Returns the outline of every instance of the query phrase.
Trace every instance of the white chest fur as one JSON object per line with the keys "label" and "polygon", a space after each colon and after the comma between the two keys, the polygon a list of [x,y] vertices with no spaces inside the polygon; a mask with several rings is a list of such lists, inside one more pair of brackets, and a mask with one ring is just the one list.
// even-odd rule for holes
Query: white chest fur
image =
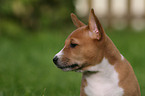
{"label": "white chest fur", "polygon": [[99,71],[99,72],[85,77],[87,82],[87,85],[84,90],[87,95],[88,96],[123,96],[123,92],[124,93],[122,88],[118,86],[119,81],[118,74],[114,68],[114,66],[110,64],[109,64],[108,60],[104,58],[101,63],[91,67],[87,70],[92,71]]}

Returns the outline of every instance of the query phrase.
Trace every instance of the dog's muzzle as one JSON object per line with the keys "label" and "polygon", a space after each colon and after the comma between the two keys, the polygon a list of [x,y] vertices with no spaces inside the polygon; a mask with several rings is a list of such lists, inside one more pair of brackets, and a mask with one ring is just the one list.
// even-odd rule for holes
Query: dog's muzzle
{"label": "dog's muzzle", "polygon": [[68,65],[64,65],[61,61],[61,64],[60,61],[58,57],[56,55],[53,59],[54,64],[59,68],[65,71],[69,71],[70,69],[70,71],[77,70],[79,67],[79,65],[75,63],[75,64]]}

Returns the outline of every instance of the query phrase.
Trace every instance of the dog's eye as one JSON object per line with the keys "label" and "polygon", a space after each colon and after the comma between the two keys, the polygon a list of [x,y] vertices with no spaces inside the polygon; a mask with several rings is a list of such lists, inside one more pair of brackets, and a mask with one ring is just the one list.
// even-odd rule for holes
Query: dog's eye
{"label": "dog's eye", "polygon": [[71,43],[70,46],[71,48],[75,48],[78,44],[75,44]]}

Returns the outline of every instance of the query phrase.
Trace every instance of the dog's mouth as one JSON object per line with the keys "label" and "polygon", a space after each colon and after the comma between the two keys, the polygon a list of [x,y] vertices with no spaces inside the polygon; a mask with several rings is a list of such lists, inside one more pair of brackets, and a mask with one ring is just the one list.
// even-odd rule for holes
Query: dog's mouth
{"label": "dog's mouth", "polygon": [[71,64],[73,65],[63,66],[56,66],[59,68],[65,71],[70,71],[68,70],[74,71],[80,68],[78,64]]}

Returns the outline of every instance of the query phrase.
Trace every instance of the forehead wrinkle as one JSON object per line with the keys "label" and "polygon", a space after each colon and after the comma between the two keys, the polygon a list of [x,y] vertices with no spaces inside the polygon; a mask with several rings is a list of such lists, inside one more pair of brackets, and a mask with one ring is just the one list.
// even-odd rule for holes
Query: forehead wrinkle
{"label": "forehead wrinkle", "polygon": [[75,38],[71,38],[70,41],[72,43],[78,43],[79,41],[79,40]]}

